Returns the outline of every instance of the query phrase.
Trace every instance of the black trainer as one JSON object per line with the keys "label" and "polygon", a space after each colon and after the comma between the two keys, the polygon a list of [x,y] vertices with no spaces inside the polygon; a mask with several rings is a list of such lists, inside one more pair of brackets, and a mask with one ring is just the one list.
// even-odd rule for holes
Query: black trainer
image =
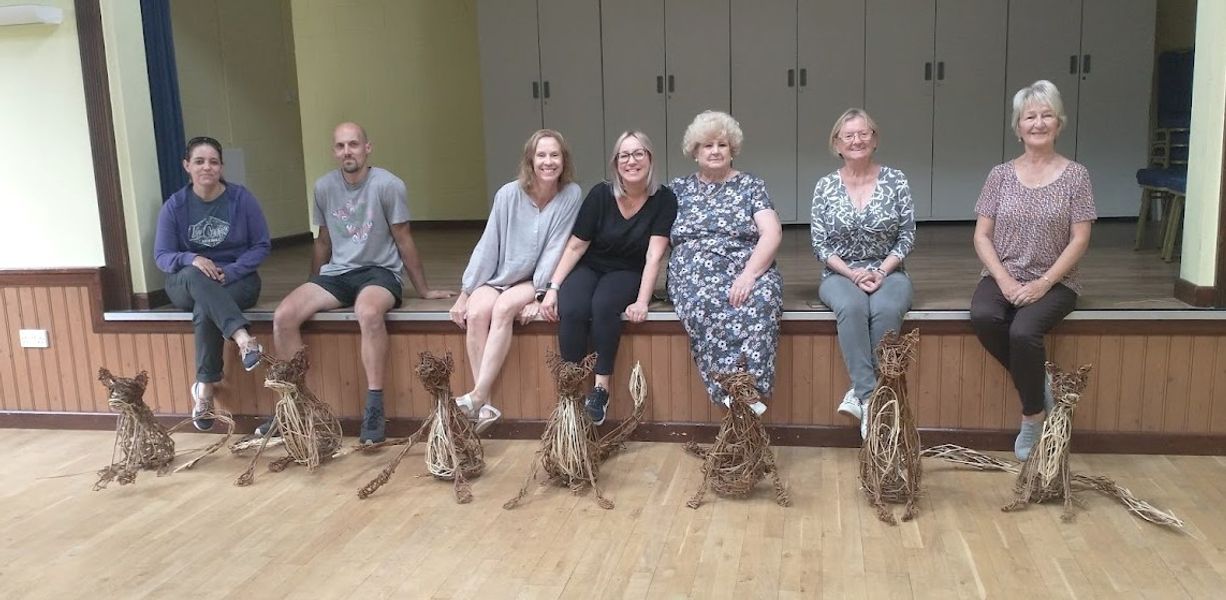
{"label": "black trainer", "polygon": [[600,426],[605,422],[606,416],[606,411],[609,400],[609,395],[607,390],[603,387],[598,386],[593,388],[588,394],[586,398],[586,410],[594,425]]}

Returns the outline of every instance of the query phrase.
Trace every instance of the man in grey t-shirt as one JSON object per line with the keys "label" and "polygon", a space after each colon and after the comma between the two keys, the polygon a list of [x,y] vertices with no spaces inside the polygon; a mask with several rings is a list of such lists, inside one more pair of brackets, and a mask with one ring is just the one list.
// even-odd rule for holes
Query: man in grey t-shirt
{"label": "man in grey t-shirt", "polygon": [[314,244],[311,279],[282,300],[274,315],[274,341],[279,355],[291,356],[303,347],[300,325],[317,312],[352,305],[361,329],[361,354],[368,384],[360,441],[366,444],[384,441],[383,383],[388,342],[384,319],[387,312],[401,304],[403,270],[407,270],[411,283],[424,299],[450,298],[456,292],[429,289],[410,229],[405,183],[389,171],[366,165],[372,148],[364,129],[355,123],[341,123],[334,131],[333,153],[341,168],[323,175],[315,182],[311,221],[320,229]]}

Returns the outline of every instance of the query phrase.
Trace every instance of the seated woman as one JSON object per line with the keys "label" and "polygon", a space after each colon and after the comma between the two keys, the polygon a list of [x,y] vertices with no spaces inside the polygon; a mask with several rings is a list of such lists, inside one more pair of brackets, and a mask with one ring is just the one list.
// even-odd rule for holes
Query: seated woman
{"label": "seated woman", "polygon": [[[762,398],[769,398],[773,389],[780,317],[782,310],[782,280],[774,261],[782,239],[781,226],[762,179],[733,169],[732,160],[739,152],[744,137],[738,122],[725,112],[707,111],[698,115],[685,131],[682,150],[698,163],[698,172],[669,183],[678,200],[678,214],[671,232],[672,253],[669,261],[668,290],[678,316],[689,336],[692,354],[713,403],[729,404],[729,399],[711,375],[736,370],[739,361],[745,359]],[[759,415],[767,409],[762,401],[752,407]]]}
{"label": "seated woman", "polygon": [[226,182],[223,176],[222,148],[215,139],[197,136],[188,142],[182,163],[192,182],[168,198],[159,212],[154,248],[156,264],[166,274],[165,289],[172,303],[181,310],[192,310],[196,356],[196,381],[191,388],[193,422],[197,429],[210,430],[213,425],[214,385],[222,379],[224,339],[233,339],[238,346],[244,368],[250,372],[258,363],[262,349],[249,332],[250,324],[241,311],[256,305],[261,289],[261,280],[256,270],[269,254],[270,244],[267,224],[256,198],[243,186]]}
{"label": "seated woman", "polygon": [[811,235],[814,254],[824,265],[819,297],[836,315],[839,346],[853,387],[844,396],[838,411],[861,421],[862,437],[866,431],[865,407],[876,385],[875,348],[887,330],[900,331],[904,315],[911,305],[912,285],[903,268],[903,261],[913,248],[915,236],[914,208],[907,179],[902,172],[877,163],[873,156],[878,144],[878,131],[875,123],[865,111],[855,108],[846,111],[834,122],[829,141],[830,150],[845,161],[842,167],[819,180],[814,189],[811,217]]}
{"label": "seated woman", "polygon": [[1024,461],[1041,434],[1042,423],[1053,402],[1045,381],[1045,334],[1073,310],[1080,288],[1075,266],[1088,247],[1092,222],[1096,219],[1090,177],[1085,167],[1057,153],[1054,146],[1066,119],[1059,90],[1047,80],[1041,80],[1018,91],[1013,98],[1012,126],[1024,148],[1021,156],[991,169],[975,208],[978,215],[973,244],[984,269],[971,301],[971,322],[984,348],[1009,371],[1022,402],[1022,423],[1015,444],[1015,455]]}
{"label": "seated woman", "polygon": [[491,403],[491,390],[510,347],[513,321],[518,318],[522,324],[538,317],[549,279],[557,265],[579,209],[581,190],[574,182],[570,151],[560,133],[544,128],[531,135],[524,147],[517,180],[505,184],[495,195],[486,228],[473,252],[462,279],[462,290],[450,312],[451,320],[466,331],[467,352],[475,383],[473,390],[455,400],[462,411],[477,422],[477,433],[482,432],[502,415]]}
{"label": "seated woman", "polygon": [[595,184],[581,205],[569,240],[549,283],[541,308],[544,318],[554,321],[560,320],[558,338],[562,359],[579,362],[589,350],[589,340],[597,353],[594,387],[587,397],[586,408],[595,425],[603,424],[609,399],[609,384],[619,344],[623,311],[629,320],[636,323],[645,320],[652,293],[668,244],[668,237],[677,212],[677,201],[672,191],[656,183],[651,142],[645,133],[628,130],[617,139],[610,162],[613,180]]}

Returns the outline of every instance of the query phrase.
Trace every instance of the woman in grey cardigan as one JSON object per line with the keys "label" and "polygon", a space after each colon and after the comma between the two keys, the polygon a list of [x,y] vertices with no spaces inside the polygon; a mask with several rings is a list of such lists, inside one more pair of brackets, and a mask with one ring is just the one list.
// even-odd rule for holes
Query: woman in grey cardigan
{"label": "woman in grey cardigan", "polygon": [[455,399],[461,410],[477,422],[476,432],[481,433],[502,415],[492,403],[491,390],[510,348],[513,321],[528,322],[539,317],[541,302],[570,233],[580,205],[581,189],[574,181],[569,148],[560,133],[544,128],[534,133],[525,144],[517,180],[507,183],[496,194],[486,228],[472,255],[463,276],[461,293],[450,311],[451,320],[466,331],[466,348],[475,383],[473,390]]}

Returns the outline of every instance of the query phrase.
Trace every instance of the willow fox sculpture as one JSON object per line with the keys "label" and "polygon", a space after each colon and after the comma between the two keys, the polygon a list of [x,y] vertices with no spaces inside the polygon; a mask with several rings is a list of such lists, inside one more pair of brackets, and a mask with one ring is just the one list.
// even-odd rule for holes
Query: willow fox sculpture
{"label": "willow fox sculpture", "polygon": [[877,511],[879,519],[890,524],[896,524],[894,516],[886,506],[887,502],[905,504],[902,520],[909,521],[917,514],[922,472],[920,456],[921,445],[913,411],[908,400],[905,373],[915,358],[919,339],[919,329],[913,329],[910,333],[900,336],[896,331],[888,331],[877,346],[878,382],[868,404],[868,409],[863,417],[867,420],[867,433],[860,451],[860,481],[865,494]]}
{"label": "willow fox sculpture", "polygon": [[768,474],[772,476],[777,502],[780,506],[791,506],[790,496],[782,480],[770,446],[769,437],[758,414],[750,407],[761,400],[754,376],[747,371],[746,361],[742,358],[737,370],[731,373],[717,373],[712,375],[729,396],[728,408],[713,444],[705,448],[693,442],[686,443],[685,449],[703,459],[703,479],[701,487],[687,503],[690,508],[699,508],[709,485],[717,494],[724,496],[746,496]]}
{"label": "willow fox sculpture", "polygon": [[455,365],[449,352],[442,359],[429,352],[421,352],[416,373],[423,386],[435,398],[435,407],[417,431],[409,437],[361,447],[360,451],[403,444],[404,448],[376,477],[357,492],[358,498],[365,499],[387,483],[401,461],[416,443],[426,439],[426,467],[435,478],[454,481],[454,491],[457,503],[471,503],[472,493],[468,479],[477,477],[485,468],[483,447],[473,426],[455,404],[450,387],[450,378]]}
{"label": "willow fox sculpture", "polygon": [[1108,477],[1073,473],[1069,464],[1074,411],[1088,382],[1089,365],[1084,365],[1072,373],[1065,372],[1051,362],[1046,362],[1046,369],[1051,378],[1050,385],[1054,406],[1044,423],[1040,438],[1024,464],[1003,460],[956,445],[943,445],[923,450],[923,456],[941,459],[983,471],[1003,471],[1019,474],[1014,487],[1015,500],[1001,509],[1006,512],[1020,510],[1029,504],[1057,500],[1063,500],[1062,520],[1069,521],[1074,517],[1073,506],[1082,504],[1074,492],[1091,488],[1118,501],[1133,515],[1157,525],[1181,529],[1185,526],[1179,518],[1140,499]]}
{"label": "willow fox sculpture", "polygon": [[[156,470],[159,476],[171,474],[171,465],[176,455],[175,442],[170,435],[192,421],[190,417],[178,423],[169,430],[159,423],[143,398],[149,379],[146,371],[141,371],[134,378],[116,377],[107,368],[101,368],[97,378],[109,391],[108,404],[112,410],[118,412],[116,435],[111,464],[98,471],[99,480],[94,484],[94,490],[104,489],[110,482],[116,480],[122,485],[134,483],[139,469]],[[233,432],[234,422],[228,413],[216,412],[208,416],[227,424],[227,433],[216,442],[203,449],[195,458],[174,469],[174,472],[192,468],[202,459],[223,446]]]}
{"label": "willow fox sculpture", "polygon": [[269,464],[269,471],[278,472],[295,463],[305,465],[309,471],[315,471],[324,460],[332,457],[340,449],[342,432],[339,420],[328,405],[317,398],[306,384],[305,379],[309,364],[304,347],[289,361],[282,361],[265,354],[260,360],[268,365],[264,386],[279,394],[271,427],[259,438],[235,445],[231,450],[238,453],[258,443],[258,447],[247,468],[234,482],[240,487],[254,483],[254,468],[257,460],[273,438],[278,436],[288,455]]}
{"label": "willow fox sculpture", "polygon": [[542,447],[537,453],[527,478],[518,494],[503,505],[504,509],[512,509],[524,498],[539,468],[544,470],[549,481],[568,488],[577,493],[589,485],[593,489],[598,505],[606,509],[614,508],[613,502],[604,497],[597,484],[598,468],[602,462],[622,447],[642,418],[647,393],[646,384],[641,364],[636,363],[631,374],[629,386],[634,402],[633,415],[597,440],[596,429],[586,411],[581,386],[591,373],[597,356],[593,353],[579,363],[564,362],[557,354],[550,353],[546,361],[557,385],[559,399],[541,438]]}

